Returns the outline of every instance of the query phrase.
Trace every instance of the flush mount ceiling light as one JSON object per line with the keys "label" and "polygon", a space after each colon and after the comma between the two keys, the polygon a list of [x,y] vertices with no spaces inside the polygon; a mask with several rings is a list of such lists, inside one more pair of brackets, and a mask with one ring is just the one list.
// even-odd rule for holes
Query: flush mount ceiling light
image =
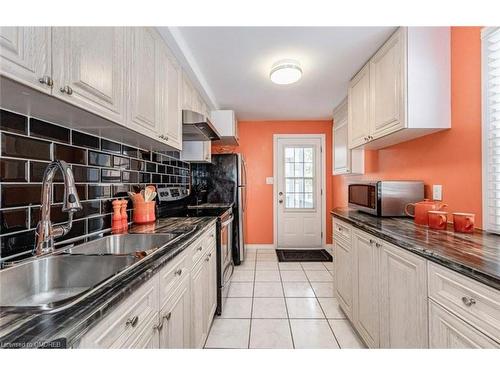
{"label": "flush mount ceiling light", "polygon": [[302,74],[302,69],[299,62],[295,60],[281,60],[275,63],[272,67],[270,73],[270,78],[274,83],[282,85],[290,84],[296,82],[301,78]]}

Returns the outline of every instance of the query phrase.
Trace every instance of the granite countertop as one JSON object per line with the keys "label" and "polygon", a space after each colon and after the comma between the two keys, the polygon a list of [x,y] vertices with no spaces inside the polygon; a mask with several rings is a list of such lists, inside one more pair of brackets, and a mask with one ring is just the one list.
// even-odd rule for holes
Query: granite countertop
{"label": "granite countertop", "polygon": [[216,217],[185,217],[181,218],[166,218],[157,220],[154,224],[132,226],[128,233],[165,233],[192,227],[196,228],[192,233],[157,251],[137,265],[73,306],[60,312],[52,313],[0,311],[0,348],[34,348],[38,347],[61,348],[71,347],[77,344],[84,334],[112,311],[114,307],[131,294],[154,275],[170,260],[184,250],[204,233],[211,224],[216,222]]}
{"label": "granite countertop", "polygon": [[411,218],[381,218],[346,208],[336,208],[330,212],[335,217],[384,240],[444,266],[496,289],[500,291],[500,235],[490,234],[479,230],[472,234],[455,233],[452,229],[444,231],[430,229],[426,226],[416,225]]}

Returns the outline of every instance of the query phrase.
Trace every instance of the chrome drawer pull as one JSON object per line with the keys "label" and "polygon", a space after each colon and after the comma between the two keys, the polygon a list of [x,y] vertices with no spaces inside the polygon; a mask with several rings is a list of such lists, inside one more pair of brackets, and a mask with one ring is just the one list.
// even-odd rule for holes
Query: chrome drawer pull
{"label": "chrome drawer pull", "polygon": [[182,269],[179,269],[175,271],[175,275],[180,276],[182,273]]}
{"label": "chrome drawer pull", "polygon": [[463,298],[462,296],[462,301],[465,305],[469,307],[477,303],[474,298],[470,297],[468,297],[464,296]]}
{"label": "chrome drawer pull", "polygon": [[135,327],[137,324],[139,320],[139,317],[137,316],[135,316],[132,318],[127,319],[126,323],[126,327],[127,326]]}
{"label": "chrome drawer pull", "polygon": [[197,248],[197,251],[202,251],[202,246],[201,246]]}

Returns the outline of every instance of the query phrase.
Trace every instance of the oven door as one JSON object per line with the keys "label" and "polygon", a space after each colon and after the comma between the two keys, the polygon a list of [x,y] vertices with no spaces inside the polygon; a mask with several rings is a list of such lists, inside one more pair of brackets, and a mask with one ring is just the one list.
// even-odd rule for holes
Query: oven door
{"label": "oven door", "polygon": [[360,183],[358,184],[350,184],[348,187],[348,202],[350,207],[366,212],[376,215],[378,214],[378,183]]}
{"label": "oven door", "polygon": [[232,214],[227,218],[225,218],[221,225],[220,240],[221,238],[221,267],[222,273],[221,277],[222,299],[222,304],[224,304],[224,301],[227,296],[230,284],[230,281],[234,271],[234,264],[232,258],[232,226],[234,218]]}

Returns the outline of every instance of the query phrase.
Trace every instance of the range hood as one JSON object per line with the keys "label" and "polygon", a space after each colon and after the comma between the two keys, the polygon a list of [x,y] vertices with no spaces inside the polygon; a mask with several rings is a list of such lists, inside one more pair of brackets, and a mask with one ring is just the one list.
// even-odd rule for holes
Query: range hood
{"label": "range hood", "polygon": [[189,110],[182,110],[183,136],[183,141],[212,141],[219,140],[220,136],[219,134],[209,119],[202,114]]}

